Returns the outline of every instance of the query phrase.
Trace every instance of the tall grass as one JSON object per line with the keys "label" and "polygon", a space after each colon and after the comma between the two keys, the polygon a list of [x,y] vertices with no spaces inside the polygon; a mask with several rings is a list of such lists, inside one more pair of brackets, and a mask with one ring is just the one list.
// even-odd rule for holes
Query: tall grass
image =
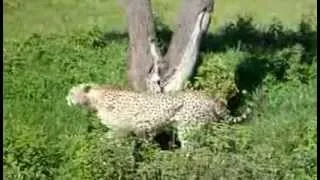
{"label": "tall grass", "polygon": [[[316,179],[316,169],[316,38],[315,19],[313,15],[301,16],[313,1],[295,2],[288,0],[279,2],[272,1],[265,10],[266,2],[243,1],[248,3],[248,11],[257,12],[256,16],[230,16],[243,13],[238,9],[245,9],[243,3],[217,2],[215,17],[212,29],[203,42],[201,48],[200,62],[195,75],[190,84],[194,89],[204,89],[213,95],[231,98],[235,89],[248,89],[250,98],[256,103],[253,116],[245,123],[231,126],[222,124],[215,124],[206,129],[193,132],[192,139],[196,148],[189,153],[190,157],[186,159],[184,150],[161,150],[157,144],[143,144],[139,152],[141,159],[137,164],[132,157],[132,139],[106,140],[103,136],[108,129],[100,124],[96,116],[81,109],[71,108],[66,105],[65,97],[70,87],[81,82],[94,82],[121,85],[126,85],[126,50],[128,41],[124,26],[123,15],[114,1],[98,1],[78,3],[74,1],[33,1],[29,3],[17,1],[5,1],[4,110],[4,170],[6,179]],[[158,23],[158,34],[165,49],[171,34],[172,23],[168,18],[178,6],[178,2],[154,1],[161,20],[170,26]],[[277,20],[273,20],[265,13],[272,8],[276,13]],[[290,8],[283,5],[298,9],[296,13],[289,17],[286,13]],[[224,5],[230,11],[221,13]],[[68,17],[72,19],[62,21],[63,16]],[[229,104],[237,108],[237,103]],[[113,26],[118,31],[111,31]]]}

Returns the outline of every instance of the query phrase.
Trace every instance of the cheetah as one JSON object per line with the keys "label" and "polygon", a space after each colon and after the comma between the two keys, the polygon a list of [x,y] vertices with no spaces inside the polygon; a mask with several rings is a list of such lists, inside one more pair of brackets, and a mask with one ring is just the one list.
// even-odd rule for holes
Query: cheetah
{"label": "cheetah", "polygon": [[158,134],[162,132],[165,127],[172,126],[176,128],[178,137],[182,148],[187,145],[187,135],[191,128],[202,124],[206,124],[212,122],[218,122],[237,123],[245,120],[251,111],[249,106],[241,116],[235,117],[231,115],[229,110],[223,100],[210,97],[201,92],[195,91],[184,91],[165,93],[138,92],[127,90],[121,90],[97,84],[81,84],[71,88],[66,98],[69,106],[81,106],[85,107],[89,110],[94,111],[103,124],[110,128],[113,133],[119,133],[132,134],[147,139],[153,138]]}

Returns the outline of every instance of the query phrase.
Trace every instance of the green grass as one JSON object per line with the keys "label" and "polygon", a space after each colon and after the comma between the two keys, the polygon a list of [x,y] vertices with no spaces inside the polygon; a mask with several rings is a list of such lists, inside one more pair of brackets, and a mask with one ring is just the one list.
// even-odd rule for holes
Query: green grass
{"label": "green grass", "polygon": [[[47,1],[35,0],[28,2],[21,0],[4,0],[4,31],[5,39],[18,38],[22,38],[34,33],[49,34],[47,33],[71,34],[75,31],[85,31],[89,30],[94,26],[98,26],[107,31],[114,30],[122,30],[126,29],[126,23],[123,9],[121,7],[119,2],[115,0],[100,0],[79,2],[75,0],[70,0],[66,1],[60,0],[53,0]],[[272,18],[279,18],[285,25],[293,28],[297,26],[297,22],[302,21],[302,14],[307,14],[316,15],[316,0],[306,0],[302,1],[290,0],[279,1],[275,0],[263,1],[244,0],[240,1],[227,0],[225,1],[216,1],[213,19],[210,29],[215,30],[228,21],[233,21],[238,14],[253,16],[256,21],[260,24],[268,24],[272,23]],[[182,1],[175,1],[153,0],[153,7],[163,20],[172,27],[174,23],[179,10],[179,5]]]}
{"label": "green grass", "polygon": [[[151,144],[143,145],[140,152],[142,159],[138,166],[134,166],[130,139],[121,139],[120,144],[113,141],[106,141],[103,136],[107,129],[100,124],[95,116],[80,109],[68,107],[64,98],[71,86],[83,82],[94,82],[121,85],[126,85],[126,50],[128,42],[125,32],[125,18],[122,10],[116,1],[38,1],[9,0],[4,2],[4,34],[5,38],[4,77],[4,169],[6,179],[153,179],[157,178],[170,179],[316,179],[316,172],[316,34],[315,23],[316,1],[273,0],[261,1],[244,0],[240,1],[217,1],[209,34],[203,42],[200,59],[202,61],[192,82],[193,87],[207,90],[211,94],[227,97],[237,88],[249,90],[250,96],[256,104],[253,117],[246,123],[231,126],[220,124],[192,134],[192,139],[196,147],[187,161],[183,150],[163,151]],[[163,1],[157,0],[153,2],[162,22],[174,27],[174,17],[181,1]],[[158,34],[164,39],[168,39],[169,29],[165,29]],[[246,16],[237,18],[238,14]]]}

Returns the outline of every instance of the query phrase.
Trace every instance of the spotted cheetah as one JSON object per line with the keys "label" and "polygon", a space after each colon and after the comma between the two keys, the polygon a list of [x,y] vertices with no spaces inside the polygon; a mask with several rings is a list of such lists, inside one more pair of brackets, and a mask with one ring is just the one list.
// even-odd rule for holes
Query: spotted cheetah
{"label": "spotted cheetah", "polygon": [[128,90],[121,90],[95,84],[80,84],[70,89],[66,98],[69,106],[77,105],[86,107],[91,110],[95,111],[102,123],[111,129],[113,133],[123,133],[127,134],[132,133],[140,137],[147,139],[152,138],[163,130],[167,126],[171,126],[176,127],[178,138],[181,143],[181,147],[185,147],[187,140],[187,135],[190,129],[199,125],[212,122],[218,122],[223,121],[229,123],[235,123],[243,121],[251,111],[249,107],[241,116],[235,117],[231,115],[224,101],[217,98],[212,98],[207,96],[203,93],[194,91],[185,91],[166,93],[136,92]]}

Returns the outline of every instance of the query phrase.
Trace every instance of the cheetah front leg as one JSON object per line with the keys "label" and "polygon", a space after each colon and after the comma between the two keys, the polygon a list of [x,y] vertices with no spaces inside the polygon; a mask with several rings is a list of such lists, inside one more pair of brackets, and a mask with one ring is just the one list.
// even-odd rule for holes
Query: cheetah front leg
{"label": "cheetah front leg", "polygon": [[148,143],[152,142],[152,140],[156,134],[155,130],[152,126],[147,124],[148,123],[142,123],[141,125],[139,124],[136,125],[136,130],[134,132],[135,136],[146,143]]}

